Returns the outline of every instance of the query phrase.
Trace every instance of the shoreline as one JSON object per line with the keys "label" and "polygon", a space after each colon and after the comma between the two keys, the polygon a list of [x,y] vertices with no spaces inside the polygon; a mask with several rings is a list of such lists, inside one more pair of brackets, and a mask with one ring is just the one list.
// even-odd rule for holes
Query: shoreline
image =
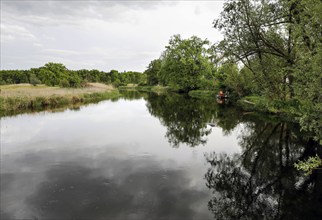
{"label": "shoreline", "polygon": [[0,117],[14,115],[27,112],[34,112],[65,107],[72,107],[70,108],[80,107],[80,105],[98,102],[103,100],[120,98],[121,96],[118,90],[111,86],[94,83],[87,86],[89,87],[79,88],[68,88],[68,89],[56,87],[38,86],[33,86],[28,84],[16,85],[9,85],[1,86],[0,105]]}

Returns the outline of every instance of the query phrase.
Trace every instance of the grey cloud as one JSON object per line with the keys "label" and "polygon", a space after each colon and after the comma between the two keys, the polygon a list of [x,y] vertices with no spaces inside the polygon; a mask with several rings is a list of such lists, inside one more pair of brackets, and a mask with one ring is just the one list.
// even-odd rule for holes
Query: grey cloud
{"label": "grey cloud", "polygon": [[[157,58],[163,50],[171,35],[179,33],[188,36],[194,34],[209,37],[213,30],[211,23],[214,15],[219,14],[220,4],[212,2],[204,2],[200,3],[194,1],[188,2],[158,1],[108,1],[67,0],[65,1],[19,0],[0,1],[1,7],[1,69],[27,69],[41,66],[48,62],[63,62],[69,69],[94,68],[107,71],[111,69],[143,71],[151,60]],[[209,23],[209,27],[204,27],[204,23]]]}
{"label": "grey cloud", "polygon": [[170,5],[175,3],[159,1],[137,1],[131,0],[133,1],[6,1],[1,3],[2,8],[1,10],[4,15],[2,16],[4,21],[9,20],[38,25],[43,25],[76,24],[85,19],[92,18],[90,19],[114,20],[118,17],[118,21],[122,21],[123,14],[133,10],[152,10],[161,5]]}
{"label": "grey cloud", "polygon": [[176,4],[175,2],[163,1],[139,1],[135,0],[119,1],[96,1],[92,0],[84,1],[70,0],[66,1],[62,0],[57,0],[53,1],[6,1],[1,3],[5,8],[7,10],[15,11],[26,14],[32,14],[36,12],[38,13],[45,14],[57,13],[62,14],[68,12],[78,13],[77,10],[80,12],[92,7],[109,7],[122,6],[129,9],[153,9],[161,5],[171,5]]}
{"label": "grey cloud", "polygon": [[33,41],[37,40],[36,36],[33,35],[29,30],[24,27],[16,25],[13,25],[1,24],[1,34],[2,32],[1,41],[2,41],[6,42],[14,40],[18,38],[25,40],[23,41],[29,40]]}

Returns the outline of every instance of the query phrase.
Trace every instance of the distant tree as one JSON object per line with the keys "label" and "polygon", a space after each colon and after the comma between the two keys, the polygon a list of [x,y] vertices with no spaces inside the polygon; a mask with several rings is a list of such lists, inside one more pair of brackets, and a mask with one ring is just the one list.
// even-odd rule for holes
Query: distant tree
{"label": "distant tree", "polygon": [[3,84],[16,84],[25,83],[29,83],[29,71],[23,70],[0,70],[0,80],[2,83]]}
{"label": "distant tree", "polygon": [[60,82],[63,81],[67,79],[67,69],[63,64],[57,63],[53,63],[51,62],[44,65],[44,66],[40,68],[38,77],[39,77],[40,80],[47,85],[52,86],[57,86],[63,83]]}
{"label": "distant tree", "polygon": [[38,85],[36,84],[41,84],[41,82],[34,73],[31,73],[30,76],[29,80],[30,84],[32,84],[34,86]]}
{"label": "distant tree", "polygon": [[83,80],[80,75],[84,74],[86,78],[87,76],[86,71],[79,72],[75,71],[68,70],[63,64],[59,63],[54,63],[50,62],[41,67],[40,66],[38,73],[38,77],[41,81],[47,85],[51,86],[72,87],[80,87]]}

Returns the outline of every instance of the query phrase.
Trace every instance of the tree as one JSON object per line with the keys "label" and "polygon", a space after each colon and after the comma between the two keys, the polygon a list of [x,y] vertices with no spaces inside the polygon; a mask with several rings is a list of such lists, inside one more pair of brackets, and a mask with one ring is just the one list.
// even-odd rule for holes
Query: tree
{"label": "tree", "polygon": [[322,3],[320,0],[263,0],[259,2],[255,0],[230,0],[224,4],[224,10],[221,14],[220,18],[214,21],[214,26],[223,32],[225,38],[218,46],[223,54],[230,60],[241,63],[254,74],[254,81],[259,89],[257,89],[258,95],[264,95],[270,98],[270,100],[276,100],[298,102],[301,106],[296,114],[300,116],[299,121],[304,129],[311,131],[315,133],[315,139],[322,141],[322,120],[320,114],[322,110],[322,97],[321,93],[322,81]]}
{"label": "tree", "polygon": [[301,7],[301,11],[299,12],[295,21],[295,27],[294,34],[298,40],[298,43],[294,46],[299,53],[295,67],[295,93],[302,106],[301,111],[301,116],[299,121],[303,129],[313,132],[315,135],[315,139],[320,141],[321,146],[322,144],[322,119],[321,115],[322,109],[322,95],[321,91],[322,85],[322,18],[322,1],[316,0],[309,0],[305,1],[299,1],[299,7]]}
{"label": "tree", "polygon": [[209,47],[209,40],[203,40],[195,36],[188,39],[181,39],[180,35],[175,35],[170,39],[168,47],[166,45],[166,50],[161,57],[162,60],[160,74],[160,81],[166,84],[185,92],[192,90],[199,89],[201,85],[202,80],[206,78],[207,79],[212,76],[213,65],[210,61],[208,52],[207,47]]}
{"label": "tree", "polygon": [[161,69],[161,65],[162,63],[161,59],[154,59],[156,60],[152,60],[145,71],[145,73],[147,76],[147,84],[151,86],[159,84],[159,74]]}
{"label": "tree", "polygon": [[34,85],[35,87],[38,83],[39,85],[41,82],[33,72],[31,75],[30,73],[30,77],[29,80],[30,84]]}
{"label": "tree", "polygon": [[[293,80],[294,74],[292,68],[295,62],[296,52],[294,49],[293,25],[294,13],[296,5],[295,1],[286,1],[282,0],[278,1],[264,0],[260,2],[253,0],[229,0],[225,5],[221,17],[214,22],[214,26],[223,32],[225,36],[224,40],[220,44],[221,49],[227,56],[236,61],[242,62],[249,69],[256,74],[257,83],[262,85],[265,90],[265,94],[272,98],[285,98],[293,96]],[[289,4],[286,2],[293,2]]]}
{"label": "tree", "polygon": [[80,76],[85,73],[83,72],[82,71],[80,75],[79,72],[75,71],[68,70],[63,64],[59,63],[54,63],[50,62],[39,68],[39,71],[37,71],[38,75],[38,77],[41,81],[47,85],[51,86],[72,87],[79,87],[81,84],[82,80]]}

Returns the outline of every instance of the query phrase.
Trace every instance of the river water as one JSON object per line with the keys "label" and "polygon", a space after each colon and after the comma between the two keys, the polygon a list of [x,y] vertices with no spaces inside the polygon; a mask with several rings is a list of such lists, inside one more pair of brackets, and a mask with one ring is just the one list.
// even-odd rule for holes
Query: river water
{"label": "river water", "polygon": [[322,219],[322,173],[317,171],[307,176],[295,169],[293,165],[296,161],[321,153],[321,146],[308,138],[294,125],[284,122],[271,116],[260,115],[252,112],[242,112],[235,108],[224,105],[218,105],[215,100],[199,100],[176,94],[151,94],[127,93],[123,99],[105,101],[59,112],[48,111],[1,118],[1,219]]}

